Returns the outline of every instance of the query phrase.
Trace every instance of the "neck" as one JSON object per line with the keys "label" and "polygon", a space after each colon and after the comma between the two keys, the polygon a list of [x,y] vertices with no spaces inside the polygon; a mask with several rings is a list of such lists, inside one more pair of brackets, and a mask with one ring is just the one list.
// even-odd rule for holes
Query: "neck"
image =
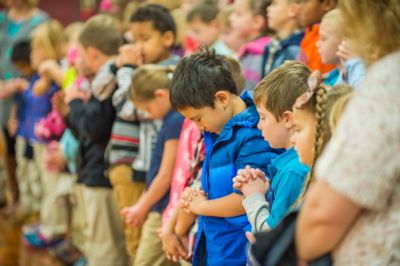
{"label": "neck", "polygon": [[233,107],[232,110],[233,116],[235,116],[243,111],[247,108],[246,103],[238,96],[237,96],[232,99],[233,103]]}
{"label": "neck", "polygon": [[285,39],[289,37],[290,35],[298,29],[298,26],[296,22],[294,21],[289,21],[277,31],[277,36],[281,39]]}
{"label": "neck", "polygon": [[293,148],[293,145],[290,140],[288,140],[284,148],[287,150],[289,150],[292,146]]}
{"label": "neck", "polygon": [[100,70],[102,66],[110,60],[114,59],[116,57],[114,56],[110,56],[105,55],[101,56],[98,60],[97,65],[96,73]]}
{"label": "neck", "polygon": [[11,8],[9,13],[12,18],[17,20],[21,20],[26,18],[29,17],[32,12],[33,11],[36,9],[28,6],[22,5],[20,6]]}
{"label": "neck", "polygon": [[250,34],[247,39],[247,42],[253,41],[254,40],[261,36],[262,35],[258,32],[253,32],[255,33]]}

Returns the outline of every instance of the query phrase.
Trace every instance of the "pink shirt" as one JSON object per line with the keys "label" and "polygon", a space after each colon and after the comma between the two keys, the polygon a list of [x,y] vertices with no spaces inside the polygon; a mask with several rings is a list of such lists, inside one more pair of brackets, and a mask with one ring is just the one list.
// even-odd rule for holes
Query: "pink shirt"
{"label": "pink shirt", "polygon": [[191,177],[191,162],[195,154],[196,149],[198,141],[200,137],[200,132],[196,126],[195,123],[188,119],[185,119],[182,128],[179,140],[177,155],[176,160],[173,177],[171,184],[170,197],[169,203],[163,214],[163,223],[167,221],[176,207],[179,201],[180,196],[183,191],[187,187]]}

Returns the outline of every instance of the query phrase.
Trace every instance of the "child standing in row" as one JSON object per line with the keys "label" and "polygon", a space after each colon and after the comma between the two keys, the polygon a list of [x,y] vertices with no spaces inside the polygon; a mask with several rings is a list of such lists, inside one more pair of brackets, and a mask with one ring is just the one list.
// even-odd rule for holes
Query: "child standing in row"
{"label": "child standing in row", "polygon": [[296,200],[302,190],[305,178],[309,170],[307,166],[301,164],[291,142],[294,131],[294,115],[291,109],[297,98],[305,93],[308,89],[307,80],[311,72],[306,65],[295,61],[287,61],[264,78],[257,86],[254,92],[254,97],[260,118],[258,126],[266,140],[274,148],[282,148],[287,150],[272,160],[267,173],[247,167],[238,172],[238,176],[234,178],[234,187],[244,194],[243,204],[252,227],[252,231],[256,232],[273,229],[280,221]]}
{"label": "child standing in row", "polygon": [[299,21],[300,25],[306,29],[304,37],[301,41],[301,47],[298,59],[308,65],[312,71],[315,70],[319,70],[323,74],[327,73],[334,69],[334,65],[329,65],[322,63],[318,50],[316,45],[320,37],[319,32],[320,23],[324,15],[329,11],[335,8],[337,4],[337,0],[299,0]]}
{"label": "child standing in row", "polygon": [[[108,147],[109,177],[111,181],[119,210],[136,204],[145,188],[145,176],[149,169],[154,140],[157,136],[157,130],[161,121],[148,119],[143,111],[138,110],[128,99],[129,91],[133,75],[139,66],[149,64],[157,64],[166,66],[176,65],[180,58],[172,54],[176,35],[176,26],[172,17],[168,10],[160,5],[150,4],[139,7],[134,13],[131,18],[130,32],[134,39],[134,43],[122,46],[116,62],[117,68],[115,76],[119,87],[113,97],[113,103],[117,111],[117,117],[113,124],[111,137]],[[134,263],[141,236],[141,226],[133,227],[125,223],[125,241],[130,260]]]}
{"label": "child standing in row", "polygon": [[105,149],[110,138],[112,125],[115,119],[116,112],[112,104],[112,97],[116,84],[114,79],[105,79],[114,58],[118,53],[122,38],[114,19],[105,15],[97,15],[86,22],[79,36],[79,50],[82,60],[87,72],[95,76],[90,85],[90,97],[76,86],[67,90],[65,99],[69,106],[69,113],[66,118],[68,126],[78,138],[79,142],[78,167],[78,183],[84,183],[83,191],[85,219],[87,223],[88,243],[87,259],[89,265],[126,265],[127,261],[125,250],[123,228],[113,196],[110,182],[106,175],[106,165],[104,157]]}
{"label": "child standing in row", "polygon": [[36,212],[40,209],[42,197],[52,188],[48,186],[48,179],[50,176],[47,175],[44,157],[47,147],[43,142],[38,139],[34,132],[35,125],[51,111],[51,98],[59,88],[54,82],[47,83],[45,87],[46,91],[40,96],[35,95],[35,88],[40,85],[41,78],[37,73],[41,64],[45,61],[50,59],[59,61],[62,57],[62,27],[59,22],[52,20],[37,27],[33,33],[31,45],[31,64],[32,68],[35,72],[30,78],[30,82],[27,89],[22,94],[22,102],[21,116],[24,120],[18,124],[16,149],[17,153],[17,174],[20,192],[20,203],[22,212]]}
{"label": "child standing in row", "polygon": [[136,71],[132,79],[132,86],[130,92],[130,97],[136,107],[149,113],[151,119],[162,119],[162,127],[157,133],[157,140],[153,149],[150,168],[146,176],[146,189],[136,204],[131,207],[123,209],[123,214],[126,218],[126,223],[132,226],[143,226],[141,238],[137,252],[135,262],[135,266],[156,265],[175,265],[175,263],[168,261],[162,249],[162,243],[156,231],[162,227],[162,219],[161,214],[168,204],[170,187],[175,163],[179,137],[184,118],[178,113],[172,109],[169,100],[169,91],[172,81],[173,69],[170,67],[164,67],[152,65],[142,67]]}
{"label": "child standing in row", "polygon": [[340,116],[345,107],[345,102],[336,104],[341,97],[345,95],[351,96],[352,87],[345,85],[337,85],[328,89],[323,85],[319,83],[320,78],[316,72],[309,77],[310,83],[309,91],[297,99],[293,107],[293,111],[295,115],[295,119],[294,123],[295,133],[291,140],[294,145],[297,152],[298,152],[300,161],[304,164],[311,168],[311,170],[306,181],[300,200],[303,199],[310,186],[313,181],[313,173],[314,165],[333,133]]}
{"label": "child standing in row", "polygon": [[236,35],[245,42],[238,52],[238,58],[243,68],[243,72],[246,80],[246,86],[245,90],[253,90],[255,86],[261,79],[261,65],[263,52],[266,46],[270,43],[271,39],[269,35],[270,33],[268,26],[266,12],[267,8],[271,2],[268,0],[237,0],[234,5],[235,12],[231,15],[230,20],[232,27],[232,34]]}
{"label": "child standing in row", "polygon": [[224,55],[232,55],[232,52],[220,38],[220,34],[217,19],[217,15],[219,10],[216,4],[209,2],[203,0],[193,7],[190,11],[187,16],[187,20],[188,26],[193,37],[200,46],[206,46],[211,48],[215,50],[217,54]]}
{"label": "child standing in row", "polygon": [[241,203],[243,197],[232,189],[232,179],[236,174],[237,170],[243,168],[247,165],[265,170],[271,159],[277,155],[278,151],[271,149],[268,143],[263,141],[261,134],[256,127],[258,120],[258,114],[251,98],[248,93],[238,96],[238,91],[227,64],[223,58],[208,50],[204,50],[182,60],[176,71],[171,92],[171,105],[186,117],[195,122],[199,129],[204,131],[206,154],[205,162],[203,166],[202,185],[204,192],[194,191],[187,199],[186,209],[199,216],[199,226],[193,259],[193,265],[243,265],[247,259],[245,249],[247,242],[244,233],[250,226]]}
{"label": "child standing in row", "polygon": [[[324,84],[332,86],[338,84],[346,83],[350,84],[353,88],[357,88],[358,86],[365,77],[366,71],[365,67],[361,59],[356,58],[352,53],[351,46],[349,50],[349,42],[344,40],[344,32],[342,28],[342,24],[341,15],[339,9],[333,9],[324,15],[319,30],[320,39],[317,43],[319,53],[322,63],[336,65],[335,69],[328,73],[324,79]],[[346,53],[345,59],[339,55]],[[341,53],[339,53],[339,47],[341,47]]]}
{"label": "child standing in row", "polygon": [[262,62],[262,77],[264,77],[287,60],[293,60],[297,58],[300,47],[300,43],[303,38],[304,34],[300,29],[298,21],[298,4],[293,0],[272,0],[271,5],[267,8],[268,26],[275,31],[275,35],[270,44],[265,49]]}

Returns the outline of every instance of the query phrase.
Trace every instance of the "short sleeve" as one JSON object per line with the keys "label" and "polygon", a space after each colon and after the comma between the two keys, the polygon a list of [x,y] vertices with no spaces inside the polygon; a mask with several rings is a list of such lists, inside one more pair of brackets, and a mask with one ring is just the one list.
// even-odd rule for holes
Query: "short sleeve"
{"label": "short sleeve", "polygon": [[164,141],[167,141],[171,139],[179,139],[182,126],[184,119],[184,117],[177,113],[176,113],[172,115],[172,116],[165,120],[163,125],[164,129],[163,135]]}
{"label": "short sleeve", "polygon": [[316,176],[328,183],[331,187],[350,199],[361,207],[369,209],[379,209],[385,207],[389,201],[400,175],[400,92],[399,87],[400,81],[399,74],[400,57],[398,54],[396,63],[391,68],[389,63],[376,67],[368,73],[367,78],[353,97],[341,119],[336,131],[317,164],[316,169]]}

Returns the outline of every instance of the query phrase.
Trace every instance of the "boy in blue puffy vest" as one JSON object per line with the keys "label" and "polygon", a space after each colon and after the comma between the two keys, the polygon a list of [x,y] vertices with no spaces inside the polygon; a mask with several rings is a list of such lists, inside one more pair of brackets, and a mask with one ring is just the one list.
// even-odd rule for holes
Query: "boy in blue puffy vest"
{"label": "boy in blue puffy vest", "polygon": [[244,233],[251,228],[241,202],[243,197],[233,189],[232,177],[236,176],[237,171],[249,165],[254,168],[266,169],[272,158],[276,157],[280,152],[271,148],[268,143],[263,140],[261,133],[257,128],[259,117],[251,96],[246,92],[240,97],[228,65],[223,56],[219,56],[209,50],[205,49],[182,60],[178,65],[174,75],[170,98],[172,106],[189,119],[195,122],[199,129],[204,131],[204,135],[206,150],[206,157],[203,165],[202,184],[203,191],[189,191],[183,199],[185,208],[192,213],[199,216],[199,226],[193,259],[193,265],[227,265],[234,266],[245,265],[247,260],[246,251],[247,240]]}

